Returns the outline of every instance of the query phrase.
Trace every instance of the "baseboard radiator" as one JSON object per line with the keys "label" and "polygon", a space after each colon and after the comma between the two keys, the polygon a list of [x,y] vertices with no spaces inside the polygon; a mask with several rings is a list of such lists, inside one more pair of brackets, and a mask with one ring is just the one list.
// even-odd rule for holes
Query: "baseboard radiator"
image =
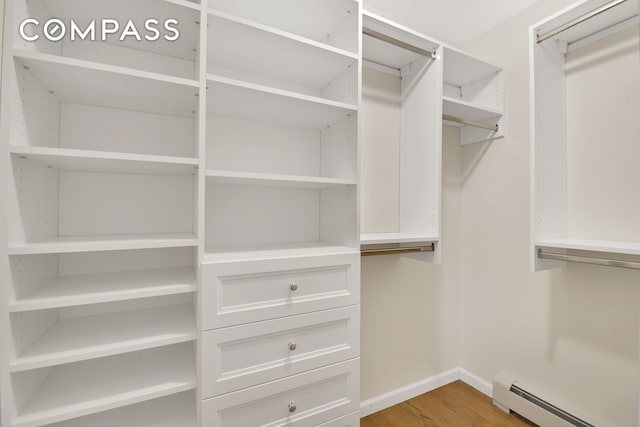
{"label": "baseboard radiator", "polygon": [[493,400],[495,405],[506,412],[515,412],[534,423],[543,427],[564,427],[568,426],[587,427],[595,427],[595,426],[527,391],[514,380],[502,376],[498,376],[494,379],[493,388]]}

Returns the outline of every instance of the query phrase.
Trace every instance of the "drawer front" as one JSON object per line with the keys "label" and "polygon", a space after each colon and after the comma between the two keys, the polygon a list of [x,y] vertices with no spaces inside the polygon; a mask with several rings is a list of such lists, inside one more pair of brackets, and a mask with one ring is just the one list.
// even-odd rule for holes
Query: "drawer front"
{"label": "drawer front", "polygon": [[341,417],[322,424],[318,425],[318,427],[360,427],[360,412],[358,411],[345,416]]}
{"label": "drawer front", "polygon": [[206,330],[271,319],[355,304],[359,303],[360,258],[358,253],[350,254],[316,256],[266,260],[204,264],[202,272],[203,277],[202,294],[202,329]]}
{"label": "drawer front", "polygon": [[231,427],[274,426],[292,425],[302,427],[318,425],[359,410],[359,358],[340,363],[283,379],[205,400],[202,405],[202,417],[203,425],[209,427]]}
{"label": "drawer front", "polygon": [[324,311],[210,331],[203,333],[201,366],[203,398],[210,397],[252,386],[357,357],[359,356],[359,332],[360,314],[359,305]]}

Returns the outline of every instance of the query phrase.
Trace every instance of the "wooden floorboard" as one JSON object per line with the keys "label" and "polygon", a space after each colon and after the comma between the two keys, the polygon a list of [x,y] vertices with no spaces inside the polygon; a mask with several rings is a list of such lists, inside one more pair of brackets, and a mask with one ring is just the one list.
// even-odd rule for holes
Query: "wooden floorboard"
{"label": "wooden floorboard", "polygon": [[536,425],[515,414],[507,414],[494,406],[491,399],[477,390],[461,381],[457,381],[361,419],[361,427],[513,427],[530,427]]}

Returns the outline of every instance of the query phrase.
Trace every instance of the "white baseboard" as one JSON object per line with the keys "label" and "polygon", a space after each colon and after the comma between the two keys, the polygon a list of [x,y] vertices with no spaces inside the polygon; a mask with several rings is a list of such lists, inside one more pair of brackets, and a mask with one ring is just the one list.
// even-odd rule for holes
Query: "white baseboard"
{"label": "white baseboard", "polygon": [[469,385],[489,397],[492,397],[493,389],[493,384],[475,375],[468,371],[463,368],[460,368],[460,380]]}
{"label": "white baseboard", "polygon": [[390,407],[398,404],[415,397],[456,381],[461,380],[491,398],[492,392],[492,384],[473,374],[462,368],[455,368],[428,378],[399,388],[361,402],[360,409],[360,417],[362,418]]}
{"label": "white baseboard", "polygon": [[460,368],[455,368],[450,370],[433,376],[417,382],[413,383],[361,402],[360,409],[360,414],[361,418],[382,410],[400,403],[460,379]]}

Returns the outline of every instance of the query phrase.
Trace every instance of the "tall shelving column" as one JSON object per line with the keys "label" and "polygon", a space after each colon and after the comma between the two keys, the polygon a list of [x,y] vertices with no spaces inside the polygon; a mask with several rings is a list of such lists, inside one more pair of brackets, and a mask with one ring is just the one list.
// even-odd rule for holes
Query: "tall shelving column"
{"label": "tall shelving column", "polygon": [[[2,334],[0,393],[3,426],[96,426],[119,425],[196,426],[196,326],[198,250],[200,240],[199,179],[203,133],[196,128],[205,92],[197,66],[203,46],[199,23],[204,5],[182,0],[99,1],[12,0],[7,3],[2,83],[1,130],[2,154],[2,222],[8,232],[0,247],[3,289],[0,310]],[[174,43],[80,42],[27,42],[15,37],[17,25],[27,17],[81,21],[83,16],[102,18],[146,17],[150,12],[160,20],[174,18],[180,22],[181,38]]]}
{"label": "tall shelving column", "polygon": [[360,3],[352,0],[312,1],[280,0],[275,2],[208,0],[205,234],[206,249],[202,266],[201,287],[200,360],[202,425],[226,426],[297,422],[316,425],[345,417],[347,425],[357,425],[359,401],[359,267],[357,199],[360,9]]}

